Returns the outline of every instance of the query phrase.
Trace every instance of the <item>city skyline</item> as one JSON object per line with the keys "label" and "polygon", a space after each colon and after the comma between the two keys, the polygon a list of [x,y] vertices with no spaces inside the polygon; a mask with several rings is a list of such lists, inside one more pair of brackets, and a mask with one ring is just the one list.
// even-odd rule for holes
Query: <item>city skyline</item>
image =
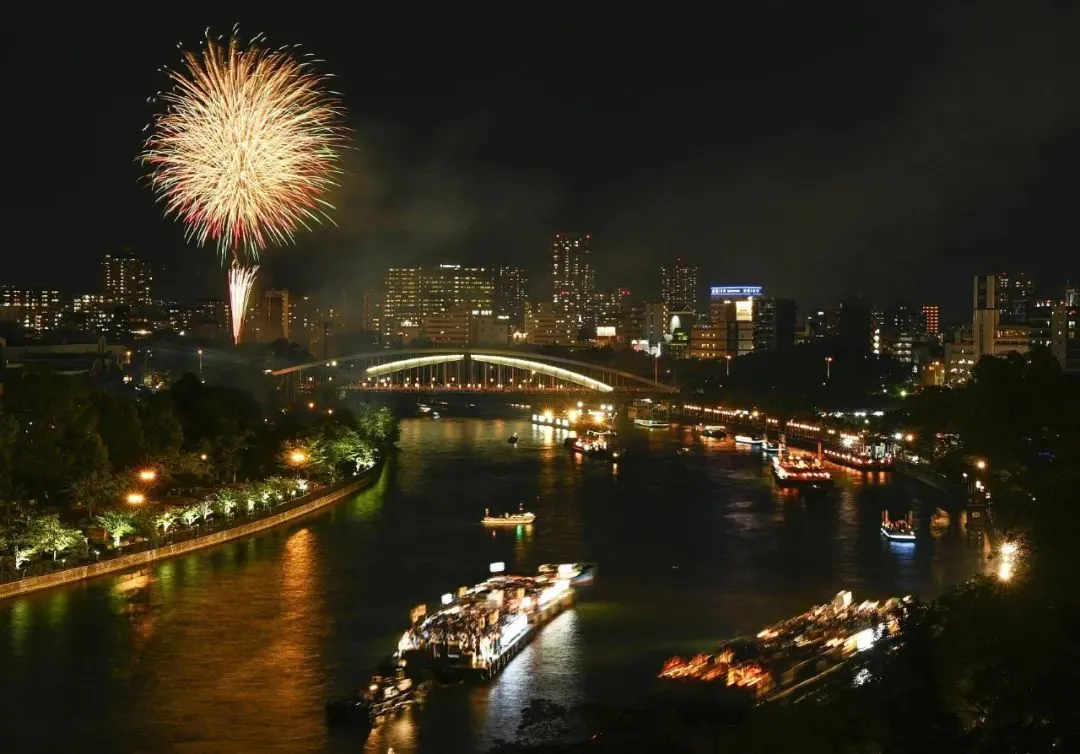
{"label": "city skyline", "polygon": [[[69,109],[86,114],[90,143],[79,171],[60,168],[63,152],[24,149],[13,154],[14,182],[23,189],[6,208],[9,228],[49,228],[45,254],[17,256],[6,277],[14,285],[81,289],[99,254],[128,246],[165,269],[165,286],[216,296],[221,273],[214,255],[184,245],[181,229],[161,219],[134,161],[151,110],[144,100],[164,83],[156,69],[175,60],[175,42],[195,43],[206,25],[225,32],[237,21],[245,33],[266,32],[273,43],[304,45],[336,75],[352,112],[357,149],[349,154],[334,227],[322,228],[274,256],[265,269],[268,285],[304,290],[371,291],[391,264],[517,265],[539,281],[552,232],[586,229],[593,234],[597,277],[652,297],[655,267],[676,256],[699,266],[702,283],[749,279],[809,307],[855,292],[880,300],[935,300],[953,315],[965,306],[949,300],[972,272],[1014,269],[1021,254],[1033,279],[1080,278],[1067,250],[1075,246],[1066,191],[1080,157],[1068,136],[1079,77],[1063,42],[1069,16],[1032,4],[1008,17],[913,7],[904,21],[838,7],[801,18],[764,10],[729,11],[731,26],[721,45],[702,31],[628,17],[605,30],[586,13],[572,28],[541,21],[509,40],[470,29],[471,20],[373,14],[363,28],[343,31],[325,14],[294,18],[189,3],[151,22],[103,12],[84,19],[79,9],[46,23],[35,8],[17,8],[25,28],[49,27],[52,43],[80,60],[35,56],[36,65],[15,67],[13,119],[26,142],[60,139],[57,129]],[[680,38],[680,54],[659,56],[647,51],[670,38]],[[53,97],[42,80],[55,79],[71,100]],[[1011,62],[974,68],[987,56]],[[805,20],[819,20],[813,34],[802,32]]]}

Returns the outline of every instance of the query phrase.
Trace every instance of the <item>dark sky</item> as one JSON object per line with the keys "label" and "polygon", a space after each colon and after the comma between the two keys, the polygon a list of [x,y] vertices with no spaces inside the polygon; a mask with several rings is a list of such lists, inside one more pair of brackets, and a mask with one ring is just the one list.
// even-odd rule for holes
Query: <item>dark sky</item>
{"label": "dark sky", "polygon": [[386,265],[414,262],[518,262],[534,272],[534,295],[548,295],[549,239],[555,230],[592,232],[600,284],[655,296],[658,264],[678,254],[702,265],[702,284],[762,284],[768,293],[797,298],[803,311],[838,295],[860,292],[882,301],[940,302],[955,311],[968,306],[971,274],[1002,269],[1028,270],[1050,294],[1068,277],[1080,281],[1075,181],[1080,169],[1080,24],[1074,2],[917,3],[838,2],[759,2],[696,4],[694,12],[667,11],[671,4],[611,5],[607,12],[583,10],[589,3],[495,4],[496,12],[472,13],[468,4],[341,3],[342,10],[323,10],[320,2],[290,3],[288,14],[228,3],[121,4],[129,13],[96,2],[74,11],[41,1],[8,8],[5,166],[10,198],[1,206],[9,236],[1,282],[59,286],[71,292],[97,288],[99,255],[126,245],[167,267],[165,293],[215,292],[224,284],[214,251],[186,246],[180,225],[162,219],[135,161],[152,108],[145,100],[165,83],[159,67],[178,63],[177,42],[196,46],[206,25],[225,34],[236,22],[247,36],[264,31],[274,44],[300,43],[339,78],[358,147],[348,157],[333,226],[299,237],[296,247],[270,250],[270,275],[278,285],[353,294],[378,288]]}

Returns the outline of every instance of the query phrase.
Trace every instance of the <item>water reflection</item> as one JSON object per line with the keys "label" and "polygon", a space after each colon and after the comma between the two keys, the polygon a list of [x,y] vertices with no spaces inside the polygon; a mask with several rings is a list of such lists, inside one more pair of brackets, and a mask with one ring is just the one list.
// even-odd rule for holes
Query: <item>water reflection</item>
{"label": "water reflection", "polygon": [[[694,444],[694,454],[675,453],[688,440],[680,430],[624,433],[629,459],[617,467],[566,452],[563,432],[526,423],[448,419],[403,421],[400,448],[371,488],[316,517],[262,535],[157,565],[145,572],[0,603],[0,735],[5,751],[48,749],[146,750],[225,751],[395,751],[401,754],[482,750],[496,736],[513,737],[523,703],[536,694],[569,705],[586,698],[629,704],[651,688],[656,669],[668,654],[693,651],[820,603],[844,587],[867,599],[909,591],[926,596],[986,567],[985,540],[970,536],[962,521],[948,522],[907,553],[884,547],[878,530],[882,508],[913,509],[920,527],[929,527],[936,504],[933,494],[897,479],[837,471],[837,491],[828,499],[810,500],[778,491],[762,458],[723,439]],[[548,625],[489,687],[441,689],[425,706],[384,722],[365,743],[354,734],[328,736],[322,713],[324,701],[358,687],[394,646],[417,602],[436,604],[440,594],[481,579],[493,560],[527,571],[544,562],[597,561],[598,579],[573,608]],[[533,526],[491,532],[479,523],[484,507],[511,509],[522,501],[538,515]],[[512,430],[522,439],[515,447],[505,441]]]}

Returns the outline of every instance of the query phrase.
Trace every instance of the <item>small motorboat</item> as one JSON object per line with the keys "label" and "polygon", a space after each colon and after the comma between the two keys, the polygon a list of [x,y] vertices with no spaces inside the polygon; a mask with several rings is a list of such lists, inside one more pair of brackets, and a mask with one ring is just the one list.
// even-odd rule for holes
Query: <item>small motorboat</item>
{"label": "small motorboat", "polygon": [[507,442],[512,445],[516,445],[519,439],[519,438],[516,432],[510,435]]}
{"label": "small motorboat", "polygon": [[761,437],[742,434],[736,434],[734,438],[734,442],[739,445],[748,445],[752,447],[760,448],[764,441]]}
{"label": "small motorboat", "polygon": [[485,509],[485,515],[482,520],[483,524],[489,526],[510,526],[527,525],[533,523],[536,517],[534,513],[521,510],[516,514],[504,513],[500,516],[491,516],[489,509]]}
{"label": "small motorboat", "polygon": [[429,416],[433,419],[438,419],[440,418],[440,414],[436,411],[432,411]]}
{"label": "small motorboat", "polygon": [[883,514],[881,528],[881,533],[884,538],[891,543],[896,544],[914,544],[916,541],[916,535],[913,527],[910,512],[906,518],[898,520],[890,520],[887,510]]}
{"label": "small motorboat", "polygon": [[426,688],[425,683],[418,683],[406,673],[405,667],[397,663],[385,665],[379,669],[366,689],[356,691],[352,696],[326,703],[326,714],[328,722],[333,723],[357,722],[364,725],[370,730],[377,718],[407,705],[420,701]]}

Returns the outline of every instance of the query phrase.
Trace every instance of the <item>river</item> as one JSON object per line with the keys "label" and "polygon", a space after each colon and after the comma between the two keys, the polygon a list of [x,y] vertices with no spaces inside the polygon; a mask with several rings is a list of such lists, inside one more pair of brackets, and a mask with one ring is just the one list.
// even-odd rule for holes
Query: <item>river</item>
{"label": "river", "polygon": [[[830,501],[808,503],[777,491],[759,456],[710,439],[690,456],[675,451],[693,441],[686,429],[632,431],[625,438],[633,450],[617,468],[567,454],[554,430],[516,421],[468,419],[404,420],[399,450],[373,487],[315,517],[242,541],[159,564],[140,574],[107,578],[0,603],[0,749],[6,752],[93,751],[134,752],[276,752],[363,751],[397,754],[484,751],[496,737],[513,738],[522,708],[532,696],[569,704],[587,699],[630,704],[649,691],[665,657],[712,647],[718,640],[804,610],[845,588],[859,599],[910,593],[927,598],[985,568],[985,555],[956,528],[905,553],[882,545],[878,531],[881,509],[933,508],[932,492],[902,478],[865,478],[839,469],[839,487]],[[410,710],[372,732],[365,745],[356,733],[327,731],[323,703],[364,683],[377,662],[393,650],[414,605],[485,578],[489,562],[505,560],[508,570],[532,571],[540,563],[583,560],[599,562],[598,578],[571,609],[549,624],[490,686],[437,689],[422,709]],[[539,516],[532,528],[487,532],[478,522],[485,509],[513,509],[522,501]],[[513,430],[522,437],[516,448],[505,441]]]}

